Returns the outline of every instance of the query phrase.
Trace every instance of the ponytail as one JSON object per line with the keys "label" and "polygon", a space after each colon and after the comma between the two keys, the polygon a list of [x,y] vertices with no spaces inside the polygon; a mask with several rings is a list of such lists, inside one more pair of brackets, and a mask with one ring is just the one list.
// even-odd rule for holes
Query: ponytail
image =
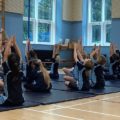
{"label": "ponytail", "polygon": [[40,69],[43,74],[44,80],[47,86],[48,89],[50,86],[51,80],[50,82],[50,77],[48,72],[43,65],[41,61],[42,60],[39,60],[40,68]]}

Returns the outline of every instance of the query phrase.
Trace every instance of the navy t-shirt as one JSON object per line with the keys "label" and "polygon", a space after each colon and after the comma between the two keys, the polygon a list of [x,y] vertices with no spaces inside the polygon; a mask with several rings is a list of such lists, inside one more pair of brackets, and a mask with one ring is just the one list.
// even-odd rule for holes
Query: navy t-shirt
{"label": "navy t-shirt", "polygon": [[21,81],[22,83],[23,72],[22,71],[18,73],[18,75],[13,74],[13,72],[11,72],[6,62],[5,62],[2,64],[3,66],[4,75],[6,79],[4,79],[5,85],[6,83],[6,89],[5,87],[6,91],[5,89],[6,92],[5,93],[7,97],[7,101],[11,102],[13,104],[17,104],[25,102],[24,101],[24,99],[22,93],[22,87],[21,83],[22,85]]}
{"label": "navy t-shirt", "polygon": [[47,90],[47,87],[49,89],[47,84],[45,82],[43,74],[39,69],[39,67],[35,67],[35,68],[30,70],[30,75],[29,73],[27,84],[31,85],[30,86],[30,89],[34,91],[42,91]]}
{"label": "navy t-shirt", "polygon": [[104,69],[101,65],[97,65],[99,66],[96,66],[95,70],[93,71],[95,71],[96,79],[99,83],[99,81],[104,81]]}

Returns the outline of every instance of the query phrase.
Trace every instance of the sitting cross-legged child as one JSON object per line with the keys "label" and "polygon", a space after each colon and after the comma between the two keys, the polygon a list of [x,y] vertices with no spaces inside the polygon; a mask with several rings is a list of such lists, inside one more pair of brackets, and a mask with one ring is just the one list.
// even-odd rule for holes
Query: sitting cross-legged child
{"label": "sitting cross-legged child", "polygon": [[31,70],[29,76],[25,85],[24,86],[25,88],[34,92],[49,92],[52,87],[52,86],[49,74],[48,72],[43,65],[41,61],[41,60],[36,59],[31,61],[30,62],[30,68]]}
{"label": "sitting cross-legged child", "polygon": [[83,91],[85,90],[89,90],[90,88],[89,77],[89,73],[93,66],[93,61],[92,63],[91,59],[83,59],[82,55],[78,49],[77,48],[77,44],[74,44],[74,56],[75,64],[73,68],[72,69],[68,69],[68,71],[65,67],[63,70],[66,74],[64,77],[65,83],[68,87],[72,89],[83,90]]}

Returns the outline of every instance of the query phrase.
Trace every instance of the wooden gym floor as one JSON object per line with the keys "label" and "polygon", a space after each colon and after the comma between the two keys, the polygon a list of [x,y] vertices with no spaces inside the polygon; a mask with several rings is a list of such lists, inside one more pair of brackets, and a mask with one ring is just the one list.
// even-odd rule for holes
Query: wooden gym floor
{"label": "wooden gym floor", "polygon": [[120,93],[116,93],[112,94],[102,95],[85,99],[81,99],[73,101],[65,102],[56,104],[46,105],[42,105],[35,107],[21,109],[13,110],[5,112],[0,112],[0,120],[120,120]]}
{"label": "wooden gym floor", "polygon": [[[42,105],[35,107],[21,109],[13,110],[5,112],[0,112],[0,120],[120,120],[120,91],[119,93],[109,94],[102,95],[89,98],[82,99],[66,102],[64,102],[56,104],[46,105]],[[60,72],[61,73],[62,73],[61,69]]]}

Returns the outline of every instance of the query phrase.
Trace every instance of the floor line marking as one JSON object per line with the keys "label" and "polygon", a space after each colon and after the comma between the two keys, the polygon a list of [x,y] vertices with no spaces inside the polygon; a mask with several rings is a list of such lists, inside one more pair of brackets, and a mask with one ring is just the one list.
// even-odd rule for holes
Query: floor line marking
{"label": "floor line marking", "polygon": [[[70,108],[75,106],[79,106],[78,105],[80,106],[85,105],[87,104],[96,102],[101,101],[108,100],[112,98],[115,98],[120,97],[120,96],[113,96],[115,97],[111,97],[102,99],[92,100],[88,102],[76,104],[69,106],[64,107],[65,108]],[[45,110],[43,111],[47,111],[45,112],[50,111],[56,110],[63,109],[63,107],[64,106],[60,105],[54,105],[61,108],[49,109],[50,110]]]}
{"label": "floor line marking", "polygon": [[35,112],[47,114],[57,116],[65,118],[69,118],[75,120],[85,120],[83,119],[78,118],[67,116],[62,115],[54,113],[53,113],[42,111],[32,109],[26,108],[24,110],[32,111]]}
{"label": "floor line marking", "polygon": [[83,109],[73,108],[67,108],[70,109],[80,111],[92,113],[104,115],[109,116],[115,117],[119,117],[120,119],[120,116],[107,113],[99,112],[87,110]]}

